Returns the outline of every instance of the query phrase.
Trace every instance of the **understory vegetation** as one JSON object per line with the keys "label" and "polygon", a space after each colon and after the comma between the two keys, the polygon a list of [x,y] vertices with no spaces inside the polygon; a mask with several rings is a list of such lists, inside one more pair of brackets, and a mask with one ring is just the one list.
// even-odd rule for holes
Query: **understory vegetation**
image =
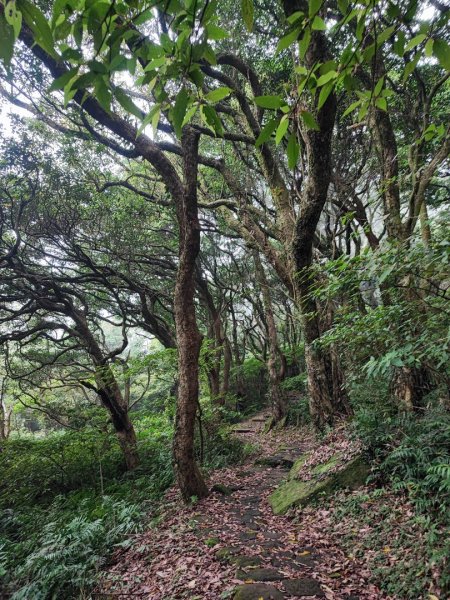
{"label": "understory vegetation", "polygon": [[253,415],[264,414],[263,434],[275,437],[287,427],[319,442],[343,427],[371,464],[367,488],[339,493],[331,502],[328,527],[366,563],[370,576],[386,594],[406,600],[443,600],[450,594],[448,529],[450,509],[450,162],[450,8],[439,0],[223,0],[0,0],[0,596],[17,600],[89,598],[116,550],[131,546],[139,533],[162,518],[167,489],[176,489],[185,506],[211,501],[211,471],[244,462],[260,450],[238,438],[236,425]]}

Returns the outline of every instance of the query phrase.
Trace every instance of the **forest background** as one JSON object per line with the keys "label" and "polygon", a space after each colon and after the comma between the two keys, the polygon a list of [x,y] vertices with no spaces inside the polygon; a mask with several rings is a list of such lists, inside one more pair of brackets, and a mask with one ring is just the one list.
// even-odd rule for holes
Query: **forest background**
{"label": "forest background", "polygon": [[[0,574],[13,598],[75,596],[89,589],[114,545],[127,543],[175,480],[186,503],[208,495],[205,472],[244,458],[251,451],[230,435],[230,425],[266,405],[272,408],[271,427],[308,425],[322,435],[346,419],[373,461],[374,480],[413,500],[435,564],[444,564],[450,488],[448,179],[450,74],[449,9],[443,1],[259,1],[255,2],[58,0],[54,2],[0,1],[0,94],[8,124],[1,132],[0,365],[0,461],[1,501]],[[395,587],[395,568],[386,583]]]}

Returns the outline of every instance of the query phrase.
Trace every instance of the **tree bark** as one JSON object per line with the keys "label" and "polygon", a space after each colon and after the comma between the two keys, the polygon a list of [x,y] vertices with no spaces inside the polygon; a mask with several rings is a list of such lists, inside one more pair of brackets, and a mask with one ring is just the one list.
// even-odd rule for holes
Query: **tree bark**
{"label": "tree bark", "polygon": [[6,391],[6,385],[5,378],[3,378],[0,393],[0,440],[5,440],[9,438],[11,427],[12,407],[8,408],[6,405],[4,398]]}
{"label": "tree bark", "polygon": [[[261,288],[269,346],[269,353],[267,363],[267,367],[269,379],[269,391],[271,403],[272,415],[272,422],[274,425],[280,421],[286,416],[287,406],[285,395],[281,387],[281,383],[284,378],[285,372],[285,361],[278,344],[278,337],[273,309],[268,282],[258,251],[256,249],[253,254],[256,276]],[[281,364],[278,366],[279,359],[281,359]]]}
{"label": "tree bark", "polygon": [[84,316],[73,308],[72,317],[76,324],[75,328],[80,338],[83,342],[95,366],[95,386],[87,382],[81,382],[84,386],[96,392],[99,396],[103,405],[108,411],[126,463],[127,470],[132,470],[138,466],[139,460],[135,431],[128,412],[128,405],[121,392],[120,387],[109,364],[105,361],[105,357],[100,347],[91,332]]}
{"label": "tree bark", "polygon": [[175,197],[179,232],[179,259],[174,296],[174,307],[178,354],[178,370],[179,382],[173,451],[174,467],[177,480],[183,499],[188,502],[193,497],[202,498],[208,494],[208,490],[194,456],[194,445],[195,423],[199,394],[199,360],[201,337],[197,324],[194,300],[195,290],[195,264],[200,248],[200,226],[198,216],[197,193],[198,145],[198,134],[188,127],[184,127],[182,138],[184,183],[182,195]]}
{"label": "tree bark", "polygon": [[[326,200],[331,179],[331,143],[336,114],[336,96],[332,91],[321,109],[315,111],[316,120],[319,126],[319,131],[309,129],[304,132],[307,167],[307,180],[301,195],[299,216],[297,218],[292,250],[296,271],[296,293],[301,312],[305,345],[305,355],[308,383],[310,411],[314,424],[319,428],[333,421],[335,409],[331,392],[333,388],[331,369],[324,356],[323,352],[318,348],[316,343],[320,337],[320,324],[315,303],[311,296],[313,290],[312,251],[315,231]],[[312,31],[311,40],[305,58],[306,69],[313,69],[315,65],[325,62],[330,58],[326,39],[323,32]],[[308,3],[301,0],[283,0],[284,10],[287,17],[296,11],[307,11]]]}

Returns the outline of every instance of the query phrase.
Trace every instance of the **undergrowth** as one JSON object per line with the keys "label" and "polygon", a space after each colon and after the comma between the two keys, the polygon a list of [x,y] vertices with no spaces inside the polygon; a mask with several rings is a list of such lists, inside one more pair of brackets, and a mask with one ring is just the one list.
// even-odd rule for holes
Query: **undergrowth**
{"label": "undergrowth", "polygon": [[443,598],[450,595],[450,572],[448,566],[450,551],[450,539],[448,535],[450,524],[450,414],[438,405],[428,407],[423,415],[395,413],[390,403],[372,408],[369,402],[357,410],[355,418],[355,433],[362,439],[373,462],[372,489],[368,491],[338,495],[334,512],[336,532],[351,552],[367,562],[376,583],[395,598],[415,599],[426,598],[433,592]]}
{"label": "undergrowth", "polygon": [[[33,600],[86,598],[114,548],[131,544],[134,533],[141,530],[156,512],[164,492],[173,482],[171,459],[172,425],[164,415],[136,419],[141,465],[130,474],[123,470],[121,453],[114,436],[92,430],[54,433],[44,438],[20,437],[3,443],[0,457],[0,589],[11,595],[12,600]],[[225,428],[210,426],[206,420],[204,427],[203,466],[206,470],[227,465],[242,458],[243,449],[236,440],[230,439]]]}

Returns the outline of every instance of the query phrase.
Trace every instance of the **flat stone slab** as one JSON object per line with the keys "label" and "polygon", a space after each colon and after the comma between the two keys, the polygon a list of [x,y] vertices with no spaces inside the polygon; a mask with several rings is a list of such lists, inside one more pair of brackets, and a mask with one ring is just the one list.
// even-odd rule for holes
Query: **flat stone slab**
{"label": "flat stone slab", "polygon": [[236,575],[238,579],[246,580],[249,579],[253,581],[260,582],[280,581],[285,579],[285,575],[284,575],[275,569],[269,568],[257,568],[246,571],[238,571]]}
{"label": "flat stone slab", "polygon": [[295,462],[293,458],[281,455],[276,455],[274,456],[264,457],[260,458],[255,461],[255,465],[267,466],[272,468],[279,467],[288,468],[292,468]]}
{"label": "flat stone slab", "polygon": [[255,583],[257,584],[245,584],[236,588],[233,600],[285,600],[285,595],[281,591],[270,585],[261,584]]}
{"label": "flat stone slab", "polygon": [[234,546],[227,546],[221,548],[216,551],[215,555],[217,559],[217,560],[224,561],[230,560],[232,556],[233,557],[240,553],[240,547]]}
{"label": "flat stone slab", "polygon": [[262,561],[260,557],[256,556],[249,556],[244,555],[240,556],[234,556],[230,558],[230,562],[240,569],[244,569],[250,567],[259,567]]}
{"label": "flat stone slab", "polygon": [[301,579],[288,579],[283,582],[283,586],[286,591],[289,595],[302,597],[305,596],[313,596],[326,597],[318,582],[311,578],[303,578]]}

